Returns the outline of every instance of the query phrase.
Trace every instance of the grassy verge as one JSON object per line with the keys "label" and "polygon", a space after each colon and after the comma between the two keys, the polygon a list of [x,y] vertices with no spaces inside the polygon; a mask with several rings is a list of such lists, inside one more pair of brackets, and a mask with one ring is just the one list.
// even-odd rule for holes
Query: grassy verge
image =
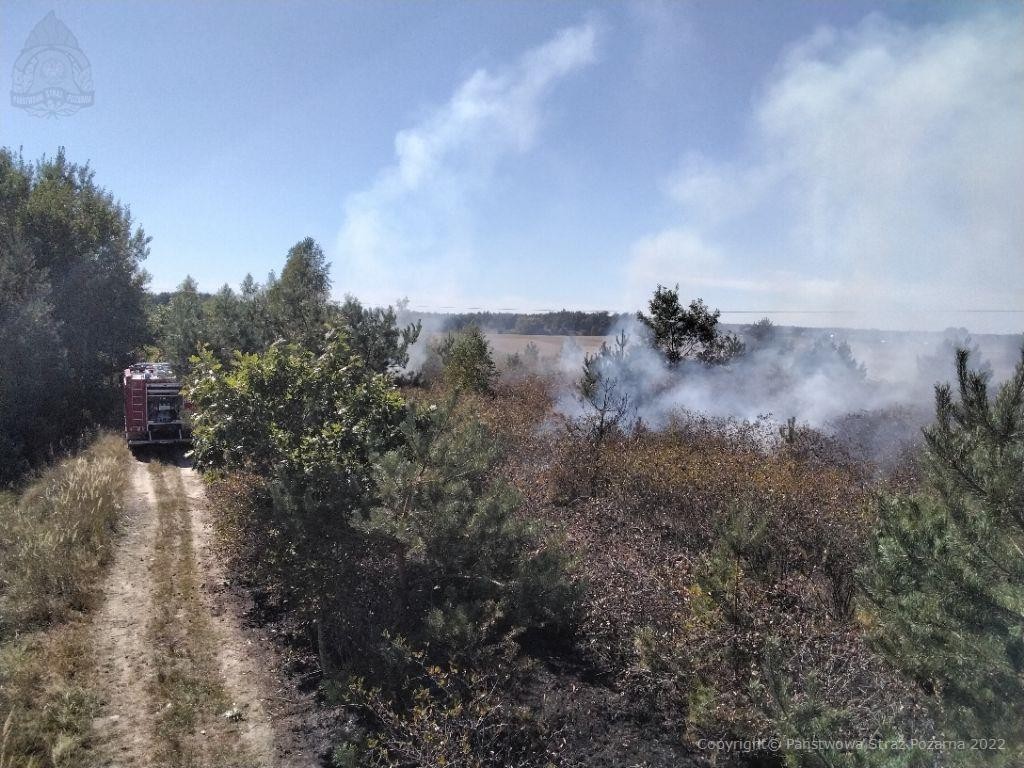
{"label": "grassy verge", "polygon": [[220,768],[247,765],[236,739],[226,738],[223,713],[231,704],[222,684],[216,653],[216,640],[200,595],[200,583],[193,543],[188,502],[180,474],[175,467],[154,462],[149,467],[158,501],[158,530],[153,566],[155,614],[148,628],[150,643],[154,651],[156,670],[154,697],[161,705],[152,757],[155,765],[181,766],[206,765]]}
{"label": "grassy verge", "polygon": [[110,557],[128,474],[126,470],[131,455],[116,436],[103,436],[84,452],[47,470],[18,493],[0,495],[0,727],[0,768],[88,765],[87,750],[90,724],[98,705],[88,683],[92,673],[88,634],[80,617],[94,605],[99,580]]}

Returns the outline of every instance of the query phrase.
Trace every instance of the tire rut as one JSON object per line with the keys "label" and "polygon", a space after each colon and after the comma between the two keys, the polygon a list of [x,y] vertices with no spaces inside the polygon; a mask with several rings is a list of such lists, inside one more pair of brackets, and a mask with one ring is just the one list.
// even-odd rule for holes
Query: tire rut
{"label": "tire rut", "polygon": [[[270,663],[270,651],[243,630],[243,609],[225,588],[225,570],[214,548],[211,516],[201,478],[191,468],[162,462],[136,462],[132,467],[126,506],[126,532],[111,566],[101,606],[93,617],[92,642],[97,661],[97,686],[103,701],[102,715],[94,721],[100,765],[109,768],[161,767],[177,768],[311,768],[320,765],[312,749],[297,743],[293,733],[279,742],[272,717],[277,707],[268,692],[283,693]],[[167,676],[180,674],[185,679],[206,678],[211,692],[189,727],[170,735],[178,750],[164,750],[178,701],[168,700]],[[168,574],[156,572],[167,567],[168,552],[174,550],[174,589],[168,590]],[[190,654],[181,650],[190,642],[202,645]],[[169,643],[154,642],[154,636],[172,639]]]}
{"label": "tire rut", "polygon": [[132,466],[126,502],[126,533],[113,558],[102,603],[93,620],[92,646],[96,655],[97,683],[104,697],[104,714],[94,724],[104,765],[127,768],[147,765],[151,735],[155,726],[155,713],[151,705],[149,687],[155,673],[151,650],[148,645],[146,628],[153,614],[153,591],[151,565],[158,526],[155,490],[145,464],[137,463]]}

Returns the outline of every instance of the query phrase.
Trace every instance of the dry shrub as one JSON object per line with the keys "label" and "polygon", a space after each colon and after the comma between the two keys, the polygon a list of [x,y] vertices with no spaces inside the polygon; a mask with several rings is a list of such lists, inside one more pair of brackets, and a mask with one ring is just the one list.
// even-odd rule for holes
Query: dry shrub
{"label": "dry shrub", "polygon": [[836,462],[822,462],[820,453],[804,456],[801,447],[766,445],[765,436],[754,431],[717,431],[706,424],[700,431],[686,430],[652,433],[628,446],[620,446],[620,460],[613,468],[610,483],[616,507],[661,526],[691,553],[712,548],[737,504],[753,505],[758,522],[765,527],[763,544],[752,556],[752,566],[764,577],[783,579],[792,574],[827,581],[828,592],[819,608],[843,617],[849,615],[853,570],[862,557],[873,519],[864,478],[855,468]]}
{"label": "dry shrub", "polygon": [[[553,427],[552,411],[559,382],[552,376],[531,373],[513,378],[503,378],[496,382],[490,393],[460,392],[456,405],[459,413],[480,421],[493,433],[501,437],[506,448],[512,450],[531,446],[536,439],[537,425],[550,419]],[[406,389],[402,394],[412,401],[418,401],[428,404],[442,404],[453,400],[454,390],[439,384],[426,389]]]}
{"label": "dry shrub", "polygon": [[[586,701],[586,712],[577,722],[596,723],[590,745],[577,744],[562,756],[593,764],[617,764],[625,742],[686,746],[700,737],[791,732],[786,713],[817,708],[851,734],[877,733],[886,724],[921,717],[906,683],[864,643],[864,628],[854,614],[855,580],[876,517],[871,500],[881,481],[903,485],[914,481],[907,451],[893,462],[892,437],[907,430],[883,430],[887,415],[865,413],[840,423],[834,437],[796,424],[781,432],[769,422],[751,423],[681,414],[662,430],[622,429],[599,445],[600,483],[592,483],[595,447],[554,412],[557,382],[525,376],[504,381],[494,395],[463,402],[494,429],[509,450],[502,470],[525,498],[524,514],[565,538],[567,547],[577,555],[589,594],[576,667],[534,683],[544,700],[553,700],[555,687],[571,685],[578,691],[561,706],[564,717],[573,721],[573,706]],[[651,764],[672,764],[671,759],[650,755]],[[885,461],[876,461],[882,437]]]}
{"label": "dry shrub", "polygon": [[[681,421],[660,432],[643,431],[621,436],[606,447],[603,461],[606,491],[602,500],[583,500],[585,506],[601,509],[621,524],[650,528],[665,545],[690,560],[714,547],[722,527],[738,504],[754,504],[759,522],[766,528],[763,546],[753,555],[754,565],[763,576],[781,578],[797,573],[814,580],[820,577],[827,588],[819,608],[848,617],[853,575],[872,523],[866,478],[855,465],[835,459],[823,461],[823,453],[803,445],[781,445],[761,426],[706,420]],[[570,485],[587,476],[584,469],[575,465],[582,453],[568,436],[555,446],[556,456],[548,476],[551,499],[586,497]]]}
{"label": "dry shrub", "polygon": [[[586,491],[588,452],[572,432],[535,438],[547,446],[546,494],[533,494],[532,514],[552,520],[578,551],[591,594],[588,617],[582,635],[601,675],[634,702],[635,716],[655,718],[665,730],[697,737],[780,732],[779,714],[811,703],[837,713],[851,733],[862,734],[914,712],[911,694],[890,667],[866,647],[863,629],[854,616],[855,571],[863,561],[875,519],[872,501],[878,467],[855,459],[837,439],[806,429],[782,435],[765,423],[744,423],[683,415],[660,432],[641,429],[619,435],[602,447],[602,483],[596,496]],[[787,701],[779,704],[777,691],[786,690]]]}
{"label": "dry shrub", "polygon": [[546,745],[556,741],[527,707],[516,704],[510,694],[518,685],[518,673],[508,662],[495,659],[492,668],[485,673],[427,664],[423,652],[405,650],[411,673],[397,696],[376,687],[368,687],[362,679],[352,682],[346,694],[349,704],[362,712],[365,721],[373,726],[372,733],[339,748],[334,755],[335,766],[354,765],[361,756],[363,765],[386,767],[458,765],[473,768],[499,765],[520,768],[553,766],[555,756]]}

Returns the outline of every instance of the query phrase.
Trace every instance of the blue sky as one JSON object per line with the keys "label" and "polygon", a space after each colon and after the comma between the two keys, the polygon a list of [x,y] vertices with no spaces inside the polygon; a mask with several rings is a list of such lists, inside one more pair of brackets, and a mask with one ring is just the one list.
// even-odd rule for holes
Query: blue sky
{"label": "blue sky", "polygon": [[1024,310],[1024,13],[1013,3],[719,2],[216,2],[1,2],[0,61],[9,74],[30,30],[51,10],[69,27],[91,64],[96,104],[59,120],[34,117],[0,99],[0,138],[32,159],[63,145],[72,159],[91,162],[99,181],[124,201],[153,240],[147,267],[155,290],[170,289],[189,273],[207,290],[279,269],[289,245],[311,234],[328,252],[337,296],[351,292],[374,304],[409,296],[414,307],[637,309],[659,281],[727,310],[764,310],[787,323],[923,328],[965,325],[975,331],[1021,331],[1024,313],[980,314],[961,310]]}

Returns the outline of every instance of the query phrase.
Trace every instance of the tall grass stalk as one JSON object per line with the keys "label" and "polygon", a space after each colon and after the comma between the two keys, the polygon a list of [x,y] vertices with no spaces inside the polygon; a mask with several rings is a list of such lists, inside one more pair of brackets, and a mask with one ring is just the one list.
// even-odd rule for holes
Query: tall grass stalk
{"label": "tall grass stalk", "polygon": [[0,724],[0,768],[43,768],[90,765],[84,749],[97,704],[88,684],[92,666],[87,627],[80,617],[96,602],[98,582],[110,557],[126,487],[130,456],[120,439],[106,435],[78,455],[49,468],[19,491],[0,494]]}

